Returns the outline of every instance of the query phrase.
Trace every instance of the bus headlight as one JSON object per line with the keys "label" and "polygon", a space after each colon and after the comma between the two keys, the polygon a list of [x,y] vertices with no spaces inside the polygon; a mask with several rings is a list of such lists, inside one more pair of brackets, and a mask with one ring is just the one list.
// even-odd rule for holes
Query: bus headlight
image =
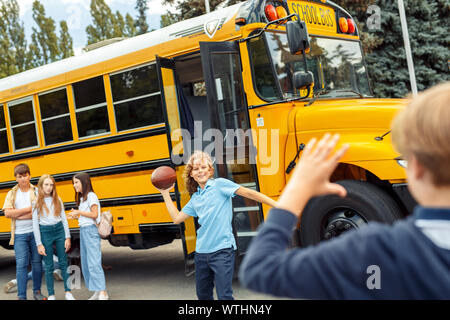
{"label": "bus headlight", "polygon": [[401,159],[396,159],[397,162],[401,167],[406,168],[407,168],[408,162],[407,160]]}

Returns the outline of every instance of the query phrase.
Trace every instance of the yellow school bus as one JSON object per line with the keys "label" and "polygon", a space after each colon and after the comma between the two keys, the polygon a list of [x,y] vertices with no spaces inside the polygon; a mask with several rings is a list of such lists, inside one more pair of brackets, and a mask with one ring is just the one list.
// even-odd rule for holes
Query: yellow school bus
{"label": "yellow school bus", "polygon": [[[4,202],[7,191],[16,184],[12,169],[23,161],[30,166],[33,184],[44,172],[53,175],[67,211],[75,206],[72,178],[75,173],[85,171],[89,173],[103,209],[113,213],[113,232],[108,240],[114,246],[128,246],[134,249],[145,249],[169,243],[178,237],[182,240],[187,272],[192,265],[197,223],[192,217],[180,226],[173,224],[159,193],[149,181],[154,168],[167,164],[177,170],[178,182],[170,195],[180,209],[189,199],[182,180],[182,174],[187,157],[195,148],[211,152],[215,160],[215,176],[231,179],[243,186],[258,190],[274,199],[278,198],[287,182],[306,142],[327,132],[341,134],[341,143],[350,143],[351,147],[331,178],[343,184],[349,192],[346,199],[329,196],[313,199],[306,208],[294,238],[297,244],[305,246],[337,236],[346,230],[358,228],[372,220],[390,223],[408,214],[413,206],[406,188],[404,163],[392,147],[389,132],[391,119],[407,101],[399,99],[373,99],[358,32],[352,17],[342,8],[330,1],[285,1],[250,0],[142,35],[111,44],[0,80],[0,203]],[[259,224],[264,220],[270,208],[235,196],[233,225],[240,255],[244,253]],[[294,22],[303,29],[308,45],[298,52],[292,52],[286,31],[287,25]],[[0,215],[0,244],[7,249],[10,236],[10,220]],[[71,232],[76,241],[78,233],[76,222],[70,221]]]}

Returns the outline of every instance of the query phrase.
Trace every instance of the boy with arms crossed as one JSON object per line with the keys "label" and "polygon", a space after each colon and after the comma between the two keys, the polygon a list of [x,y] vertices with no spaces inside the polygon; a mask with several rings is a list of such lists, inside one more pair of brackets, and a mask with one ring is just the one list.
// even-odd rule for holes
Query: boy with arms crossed
{"label": "boy with arms crossed", "polygon": [[30,183],[31,176],[29,167],[25,164],[20,164],[15,167],[14,172],[15,177],[18,184],[11,189],[6,196],[3,208],[6,217],[12,219],[11,226],[11,236],[10,245],[14,245],[16,264],[16,274],[18,290],[18,300],[26,300],[27,279],[28,267],[31,259],[33,279],[34,300],[46,300],[46,297],[41,294],[42,270],[42,262],[35,243],[33,231],[32,216],[32,206],[36,200],[37,196],[36,187]]}

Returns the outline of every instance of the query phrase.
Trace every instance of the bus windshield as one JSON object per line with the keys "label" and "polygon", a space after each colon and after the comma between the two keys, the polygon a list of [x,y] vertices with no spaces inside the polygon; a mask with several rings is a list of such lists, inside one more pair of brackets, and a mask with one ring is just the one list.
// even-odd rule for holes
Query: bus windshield
{"label": "bus windshield", "polygon": [[[367,71],[363,61],[360,43],[356,41],[315,37],[310,37],[311,49],[307,56],[307,62],[308,70],[314,74],[314,94],[321,92],[321,97],[329,98],[370,96]],[[250,48],[255,87],[261,97],[267,100],[289,99],[299,97],[299,91],[293,88],[292,78],[295,71],[304,71],[303,55],[290,55],[286,33],[266,31],[264,36],[250,40]]]}

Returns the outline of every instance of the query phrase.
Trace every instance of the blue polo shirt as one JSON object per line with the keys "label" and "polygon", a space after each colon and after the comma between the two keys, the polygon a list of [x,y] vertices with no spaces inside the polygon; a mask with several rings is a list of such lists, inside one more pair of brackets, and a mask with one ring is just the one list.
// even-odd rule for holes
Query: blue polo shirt
{"label": "blue polo shirt", "polygon": [[198,222],[201,226],[197,231],[196,252],[201,253],[211,253],[221,249],[233,247],[236,250],[236,244],[232,229],[232,219],[233,215],[232,206],[232,199],[235,195],[235,191],[241,186],[225,178],[218,178],[216,179],[209,179],[206,184],[204,189],[198,187],[197,191],[191,197],[190,201],[183,207],[181,211],[193,217],[198,217]]}

